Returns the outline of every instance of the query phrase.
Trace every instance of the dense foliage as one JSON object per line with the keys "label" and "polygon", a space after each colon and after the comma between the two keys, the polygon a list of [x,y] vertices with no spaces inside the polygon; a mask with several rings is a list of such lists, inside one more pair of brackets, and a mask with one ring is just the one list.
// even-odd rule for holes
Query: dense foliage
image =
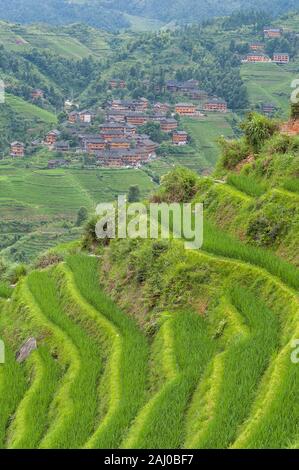
{"label": "dense foliage", "polygon": [[20,23],[35,23],[39,22],[58,25],[69,24],[77,22],[82,22],[97,27],[112,30],[129,26],[129,24],[121,13],[114,12],[113,14],[108,10],[95,3],[89,2],[83,5],[79,3],[72,2],[68,2],[64,0],[48,0],[42,3],[42,8],[39,0],[0,0],[0,4],[1,18],[10,21]]}

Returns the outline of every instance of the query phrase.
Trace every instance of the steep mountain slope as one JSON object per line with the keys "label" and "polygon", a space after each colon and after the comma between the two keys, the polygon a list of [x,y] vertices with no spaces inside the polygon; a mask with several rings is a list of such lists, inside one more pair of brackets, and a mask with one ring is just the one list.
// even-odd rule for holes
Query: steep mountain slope
{"label": "steep mountain slope", "polygon": [[[217,205],[212,211],[213,195],[205,187],[221,188],[218,182],[201,179],[185,170],[177,169],[165,179],[156,198],[167,201],[190,200],[190,194],[196,192],[195,199],[202,198],[207,208],[203,248],[199,250],[185,250],[181,240],[115,240],[105,247],[92,241],[89,254],[79,253],[80,246],[61,247],[44,257],[44,268],[22,277],[14,291],[0,294],[0,332],[6,344],[7,360],[0,368],[0,447],[9,448],[254,448],[298,448],[298,429],[299,411],[296,405],[299,380],[299,366],[291,361],[294,340],[299,334],[298,301],[299,276],[297,268],[264,248],[258,248],[241,241],[209,222],[217,212],[216,223],[225,227],[227,212]],[[294,159],[288,175],[284,175],[282,161],[286,157],[277,150],[272,162],[262,152],[256,155],[256,164],[243,174],[243,185],[236,189],[229,183],[218,192],[226,193],[227,201],[235,202],[235,212],[258,211],[243,189],[252,186],[252,174],[260,168],[259,159],[268,163],[270,172],[260,178],[273,187],[263,196],[278,207],[282,204],[273,199],[273,191],[280,191],[282,199],[294,198],[293,215],[296,210],[296,191],[281,189],[298,167],[298,147],[293,139],[286,159]],[[14,355],[29,337],[37,338],[37,349],[20,365]],[[84,244],[88,245],[95,223],[91,223]],[[298,225],[293,227],[293,237],[298,240]],[[259,191],[252,197],[260,207]],[[273,146],[275,140],[269,139],[268,146]],[[184,192],[185,182],[191,193]],[[12,296],[12,302],[1,299]]]}

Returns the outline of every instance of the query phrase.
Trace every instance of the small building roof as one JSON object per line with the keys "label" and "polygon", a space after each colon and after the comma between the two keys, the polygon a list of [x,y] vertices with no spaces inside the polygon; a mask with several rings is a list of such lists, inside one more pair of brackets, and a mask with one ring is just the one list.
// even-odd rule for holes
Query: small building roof
{"label": "small building roof", "polygon": [[22,142],[16,141],[13,142],[9,145],[14,146],[20,146],[24,147],[26,145]]}

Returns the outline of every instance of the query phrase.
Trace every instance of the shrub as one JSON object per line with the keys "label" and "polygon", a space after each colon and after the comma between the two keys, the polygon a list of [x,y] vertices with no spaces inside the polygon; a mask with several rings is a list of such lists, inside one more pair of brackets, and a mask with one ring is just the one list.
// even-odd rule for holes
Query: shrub
{"label": "shrub", "polygon": [[161,188],[153,197],[154,202],[184,202],[182,203],[190,202],[196,194],[199,188],[199,179],[196,173],[186,168],[180,167],[176,167],[176,168],[164,176],[161,181]]}
{"label": "shrub", "polygon": [[35,267],[38,269],[44,269],[50,266],[52,266],[58,264],[63,261],[63,257],[59,254],[55,253],[47,253],[42,255],[41,255],[37,261]]}
{"label": "shrub", "polygon": [[220,166],[224,167],[225,169],[232,170],[236,167],[236,165],[248,157],[250,150],[247,143],[244,139],[237,140],[233,140],[229,141],[223,138],[219,138],[218,142],[221,147],[222,151],[222,156],[220,162]]}
{"label": "shrub", "polygon": [[8,279],[11,284],[17,284],[20,280],[23,277],[27,275],[28,271],[28,270],[27,266],[23,264],[19,264],[19,265],[14,266],[9,270],[8,275]]}
{"label": "shrub", "polygon": [[228,177],[227,182],[231,185],[243,192],[249,195],[254,197],[258,197],[265,193],[266,189],[264,185],[258,182],[255,177],[251,176],[240,175],[230,174]]}
{"label": "shrub", "polygon": [[258,152],[266,141],[272,136],[273,136],[278,129],[278,126],[276,122],[264,116],[257,113],[250,113],[241,125],[241,129],[244,131],[246,140],[249,146],[256,152]]}

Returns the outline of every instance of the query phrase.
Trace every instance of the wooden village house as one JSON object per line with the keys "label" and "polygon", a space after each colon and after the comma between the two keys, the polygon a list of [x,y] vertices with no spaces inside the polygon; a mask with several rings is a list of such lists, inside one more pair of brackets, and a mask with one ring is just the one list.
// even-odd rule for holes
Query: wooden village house
{"label": "wooden village house", "polygon": [[175,112],[181,116],[194,116],[196,112],[196,107],[194,104],[186,103],[179,103],[175,105]]}
{"label": "wooden village house", "polygon": [[174,145],[180,145],[178,146],[186,145],[188,142],[188,133],[184,131],[177,131],[177,130],[173,132],[172,137],[172,141]]}
{"label": "wooden village house", "polygon": [[61,132],[55,129],[47,133],[47,134],[44,141],[46,145],[51,146],[52,146],[57,142],[59,135],[60,137]]}
{"label": "wooden village house", "polygon": [[25,153],[25,144],[21,142],[15,141],[11,143],[10,150],[10,155],[13,157],[24,157]]}
{"label": "wooden village house", "polygon": [[277,52],[273,54],[273,61],[277,63],[278,64],[288,64],[290,61],[290,57],[288,53],[281,53]]}
{"label": "wooden village house", "polygon": [[204,105],[204,111],[217,112],[221,112],[226,113],[228,109],[226,101],[222,99],[216,98],[210,98]]}

